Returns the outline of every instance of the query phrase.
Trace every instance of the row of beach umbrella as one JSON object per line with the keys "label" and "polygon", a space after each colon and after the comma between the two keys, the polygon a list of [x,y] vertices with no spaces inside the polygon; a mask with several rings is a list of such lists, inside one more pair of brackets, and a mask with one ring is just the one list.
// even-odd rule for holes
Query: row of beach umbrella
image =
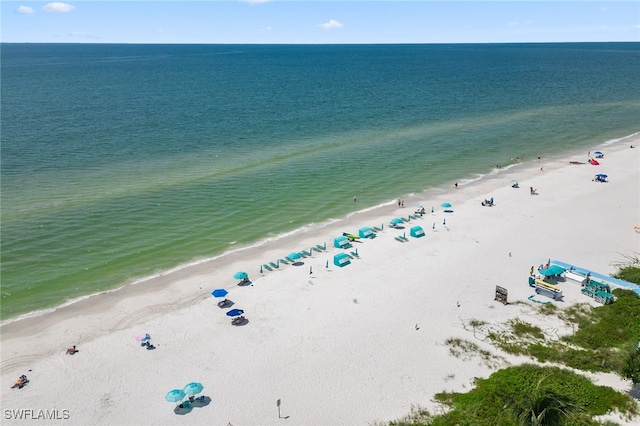
{"label": "row of beach umbrella", "polygon": [[[221,288],[217,288],[212,291],[211,294],[213,297],[218,299],[226,297],[228,293],[227,289]],[[226,315],[230,317],[235,317],[240,316],[244,314],[244,310],[235,308],[228,311]],[[233,274],[233,278],[243,280],[248,278],[248,273],[240,271]]]}

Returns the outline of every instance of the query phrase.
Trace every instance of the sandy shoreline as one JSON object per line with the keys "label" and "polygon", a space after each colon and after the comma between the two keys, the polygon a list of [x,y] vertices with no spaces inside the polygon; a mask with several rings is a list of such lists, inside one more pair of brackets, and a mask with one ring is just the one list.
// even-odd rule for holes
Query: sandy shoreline
{"label": "sandy shoreline", "polygon": [[[251,425],[280,423],[276,401],[282,400],[281,415],[291,424],[363,424],[394,419],[407,413],[413,403],[428,407],[433,394],[444,390],[468,391],[472,377],[489,375],[495,366],[452,357],[444,341],[451,337],[474,339],[463,323],[473,318],[496,323],[518,316],[547,325],[525,305],[503,306],[492,300],[495,284],[508,288],[511,300],[525,300],[532,293],[526,283],[529,268],[550,258],[582,265],[601,273],[615,272],[611,263],[639,250],[639,234],[633,231],[640,223],[640,150],[628,148],[640,144],[640,135],[617,143],[592,148],[606,153],[599,166],[568,164],[572,161],[586,161],[586,152],[535,161],[447,192],[440,188],[405,199],[405,209],[392,205],[352,215],[344,220],[305,231],[109,293],[102,294],[45,315],[5,324],[2,328],[2,410],[24,408],[69,410],[69,419],[56,422],[62,424],[216,424]],[[360,227],[385,224],[376,239],[354,243],[360,257],[344,268],[333,266],[333,239],[344,231],[356,233]],[[191,381],[202,382],[212,402],[183,416],[176,416],[164,394]],[[237,308],[244,309],[249,324],[234,328],[209,293],[220,286],[227,289]],[[327,250],[302,260],[303,266],[282,265],[278,270],[258,274],[260,265],[326,242]],[[388,222],[395,216],[407,217],[418,203],[436,211],[405,224],[405,229],[391,230]],[[562,285],[566,303],[591,300],[581,295],[578,286],[568,282]],[[133,336],[147,332],[158,349],[149,352],[139,347]],[[231,275],[240,269],[249,272],[254,285],[239,288]],[[9,387],[24,372],[32,382],[19,392]],[[416,239],[409,236],[410,226],[422,225],[427,237]],[[603,184],[590,181],[595,173],[608,173],[610,182]],[[65,348],[76,343],[81,351],[73,357],[64,355]],[[625,384],[611,376],[603,383],[623,389]],[[454,213],[443,213],[440,202],[451,201]],[[495,207],[481,207],[481,200],[495,198]],[[406,233],[409,241],[402,244],[393,238]],[[528,186],[537,187],[539,196],[530,196]],[[510,188],[512,178],[519,180],[520,189]]]}

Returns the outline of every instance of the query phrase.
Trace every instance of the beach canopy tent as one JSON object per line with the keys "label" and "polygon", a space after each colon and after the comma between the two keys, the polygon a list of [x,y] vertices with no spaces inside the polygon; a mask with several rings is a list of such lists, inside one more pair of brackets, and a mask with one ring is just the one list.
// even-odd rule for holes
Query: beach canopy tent
{"label": "beach canopy tent", "polygon": [[425,232],[421,226],[415,226],[410,229],[410,235],[415,238],[419,238],[425,236]]}
{"label": "beach canopy tent", "polygon": [[288,255],[285,257],[289,260],[297,260],[301,258],[303,256],[298,252],[293,252]]}
{"label": "beach canopy tent", "polygon": [[334,247],[339,248],[347,248],[351,247],[351,245],[348,238],[344,236],[340,236],[334,239]]}
{"label": "beach canopy tent", "polygon": [[565,272],[567,270],[566,269],[556,265],[552,265],[548,268],[539,270],[539,273],[544,276],[550,276],[559,275]]}
{"label": "beach canopy tent", "polygon": [[604,156],[603,152],[599,151],[595,151],[594,154],[596,157],[597,158],[603,158]]}
{"label": "beach canopy tent", "polygon": [[364,227],[359,229],[358,234],[361,238],[373,238],[375,237],[375,233],[373,229],[369,227]]}
{"label": "beach canopy tent", "polygon": [[350,261],[350,257],[345,253],[340,253],[335,255],[334,256],[334,265],[341,267],[345,266],[351,263]]}

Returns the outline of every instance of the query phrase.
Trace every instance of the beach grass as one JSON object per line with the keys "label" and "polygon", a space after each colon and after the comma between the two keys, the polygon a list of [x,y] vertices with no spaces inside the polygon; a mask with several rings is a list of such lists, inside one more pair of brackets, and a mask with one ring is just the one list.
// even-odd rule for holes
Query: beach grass
{"label": "beach grass", "polygon": [[[594,417],[606,414],[612,410],[617,410],[630,416],[638,415],[638,406],[630,397],[605,386],[597,386],[583,376],[559,367],[546,367],[528,364],[498,370],[487,379],[477,379],[473,390],[466,393],[438,393],[435,397],[439,402],[450,408],[449,412],[431,418],[426,422],[412,424],[447,425],[457,424],[464,425],[516,425],[520,424],[591,425],[599,424]],[[546,409],[548,414],[555,410],[556,416],[549,415],[547,422],[536,423],[529,418],[532,413],[539,414]],[[523,421],[528,418],[529,422]]]}
{"label": "beach grass", "polygon": [[555,313],[558,318],[574,326],[574,332],[555,340],[548,339],[540,328],[517,319],[508,322],[508,327],[500,327],[488,332],[487,337],[496,346],[507,353],[532,357],[539,362],[553,362],[586,371],[597,372],[614,372],[620,374],[630,353],[634,351],[640,331],[640,296],[629,290],[617,289],[613,291],[617,299],[613,304],[595,307],[585,304],[576,304]]}
{"label": "beach grass", "polygon": [[[598,421],[596,417],[614,411],[622,412],[628,420],[640,414],[640,406],[628,396],[605,386],[598,386],[580,374],[558,367],[524,364],[499,370],[486,379],[476,379],[474,389],[467,393],[440,393],[434,398],[450,411],[436,416],[421,407],[413,407],[410,413],[403,418],[389,423],[389,425],[499,425],[541,424],[566,425],[597,425],[614,423]],[[540,362],[551,362],[564,365],[580,370],[595,372],[615,372],[635,384],[640,383],[640,354],[635,345],[640,332],[640,297],[632,291],[615,289],[616,303],[595,308],[583,303],[574,304],[562,310],[551,304],[538,308],[546,316],[554,316],[575,327],[573,333],[553,341],[546,339],[545,332],[539,327],[516,318],[506,322],[508,326],[486,331],[487,340],[507,353],[529,356]],[[480,356],[486,362],[496,357],[473,342],[451,338],[446,341],[452,355],[469,359]],[[473,319],[466,324],[472,328],[475,338],[476,332],[489,326],[485,321]]]}

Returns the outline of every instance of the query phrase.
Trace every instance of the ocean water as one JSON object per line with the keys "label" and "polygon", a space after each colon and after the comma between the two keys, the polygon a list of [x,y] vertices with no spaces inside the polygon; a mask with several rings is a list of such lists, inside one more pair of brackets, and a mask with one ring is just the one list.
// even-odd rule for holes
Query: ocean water
{"label": "ocean water", "polygon": [[1,317],[4,321],[88,294],[110,289],[198,259],[204,259],[297,229],[431,188],[481,176],[519,161],[583,149],[640,131],[640,43],[619,43],[450,45],[176,45],[8,44],[1,44]]}

